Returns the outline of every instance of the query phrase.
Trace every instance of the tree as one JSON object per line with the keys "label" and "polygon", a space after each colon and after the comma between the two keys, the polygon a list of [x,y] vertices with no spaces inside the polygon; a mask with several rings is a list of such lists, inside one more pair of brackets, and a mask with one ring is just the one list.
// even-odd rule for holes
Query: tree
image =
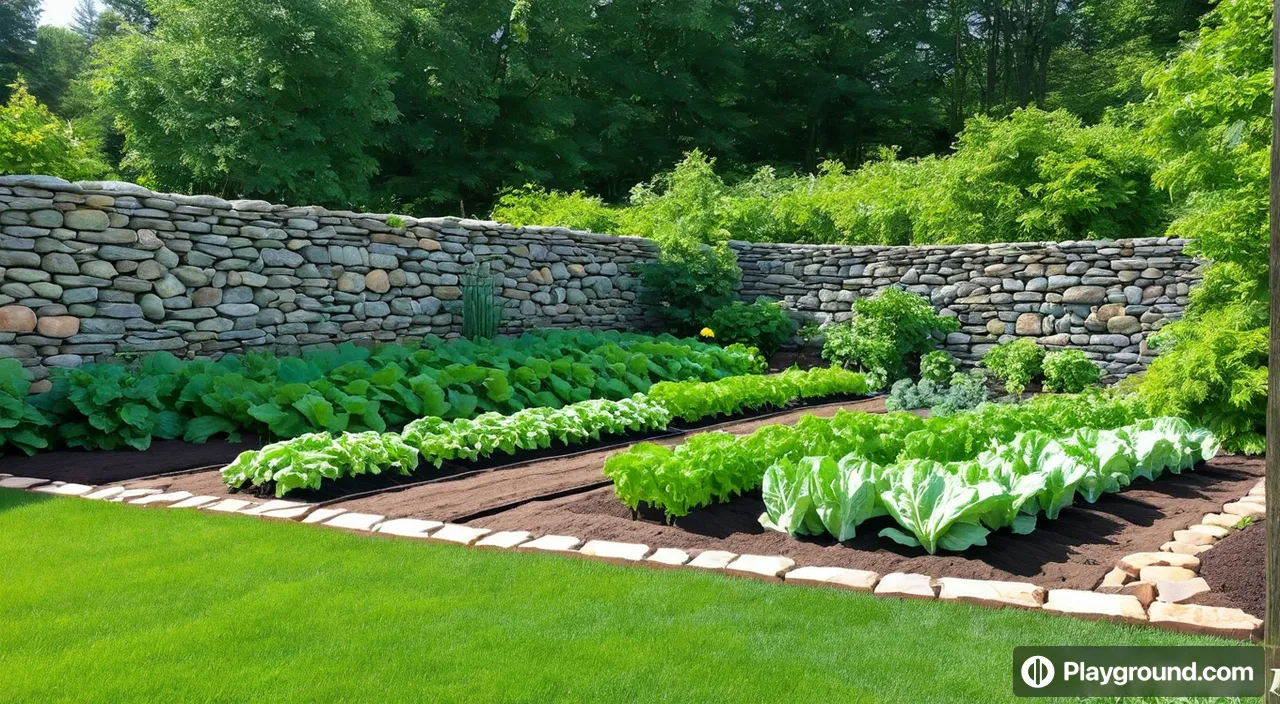
{"label": "tree", "polygon": [[29,93],[25,84],[20,81],[11,86],[13,91],[6,105],[0,109],[0,174],[40,174],[57,176],[71,180],[83,180],[100,178],[108,172],[108,168],[100,159],[92,145],[77,137],[71,125],[55,116]]}
{"label": "tree", "polygon": [[30,70],[29,83],[31,92],[42,102],[58,113],[62,114],[62,101],[71,83],[86,70],[89,54],[87,42],[77,32],[56,26],[46,25],[38,29],[33,65]]}
{"label": "tree", "polygon": [[106,7],[118,14],[123,19],[125,23],[142,32],[150,32],[156,25],[156,16],[150,8],[148,0],[104,0]]}
{"label": "tree", "polygon": [[25,73],[30,69],[33,58],[36,40],[36,34],[41,11],[41,0],[6,0],[0,3],[0,100],[7,99],[11,85],[15,82],[20,74]]}
{"label": "tree", "polygon": [[157,20],[151,34],[127,33],[99,50],[102,66],[95,78],[96,89],[125,135],[124,167],[160,187],[183,191],[264,197],[284,202],[352,205],[367,199],[369,178],[378,168],[369,151],[380,138],[377,126],[395,116],[388,87],[392,76],[384,62],[386,26],[367,0],[228,0],[217,3],[189,3],[178,0],[157,0],[149,5]]}
{"label": "tree", "polygon": [[92,44],[96,35],[100,14],[95,0],[79,0],[75,9],[71,29],[83,39],[86,44]]}

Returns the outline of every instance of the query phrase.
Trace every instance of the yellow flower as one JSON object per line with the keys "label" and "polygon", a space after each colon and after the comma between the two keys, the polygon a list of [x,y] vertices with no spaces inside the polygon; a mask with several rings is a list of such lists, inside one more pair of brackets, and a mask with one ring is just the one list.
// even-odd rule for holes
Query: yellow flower
{"label": "yellow flower", "polygon": [[708,338],[714,338],[715,336],[714,331],[708,327],[704,327],[700,332],[700,336]]}

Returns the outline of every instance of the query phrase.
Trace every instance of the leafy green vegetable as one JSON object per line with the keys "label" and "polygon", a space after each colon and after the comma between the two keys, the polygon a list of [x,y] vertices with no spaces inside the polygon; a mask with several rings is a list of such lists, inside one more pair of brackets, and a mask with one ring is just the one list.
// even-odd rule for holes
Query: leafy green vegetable
{"label": "leafy green vegetable", "polygon": [[47,437],[51,424],[41,411],[29,402],[30,383],[20,362],[15,359],[0,360],[0,454],[7,447],[14,447],[30,456],[49,446]]}

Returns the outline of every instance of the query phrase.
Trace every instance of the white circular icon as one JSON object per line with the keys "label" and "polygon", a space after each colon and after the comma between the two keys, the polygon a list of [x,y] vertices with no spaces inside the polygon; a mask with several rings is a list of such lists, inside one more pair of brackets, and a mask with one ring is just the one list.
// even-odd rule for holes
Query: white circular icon
{"label": "white circular icon", "polygon": [[1027,659],[1021,669],[1021,675],[1024,682],[1032,688],[1039,689],[1048,685],[1054,680],[1055,670],[1053,663],[1046,657],[1037,655]]}

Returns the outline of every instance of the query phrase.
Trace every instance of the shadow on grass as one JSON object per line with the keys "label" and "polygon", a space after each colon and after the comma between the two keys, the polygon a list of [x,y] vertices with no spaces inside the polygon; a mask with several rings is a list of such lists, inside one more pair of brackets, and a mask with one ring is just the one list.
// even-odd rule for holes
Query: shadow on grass
{"label": "shadow on grass", "polygon": [[30,505],[47,502],[57,498],[46,494],[32,493],[20,490],[6,489],[0,489],[0,513],[11,510],[22,508]]}

